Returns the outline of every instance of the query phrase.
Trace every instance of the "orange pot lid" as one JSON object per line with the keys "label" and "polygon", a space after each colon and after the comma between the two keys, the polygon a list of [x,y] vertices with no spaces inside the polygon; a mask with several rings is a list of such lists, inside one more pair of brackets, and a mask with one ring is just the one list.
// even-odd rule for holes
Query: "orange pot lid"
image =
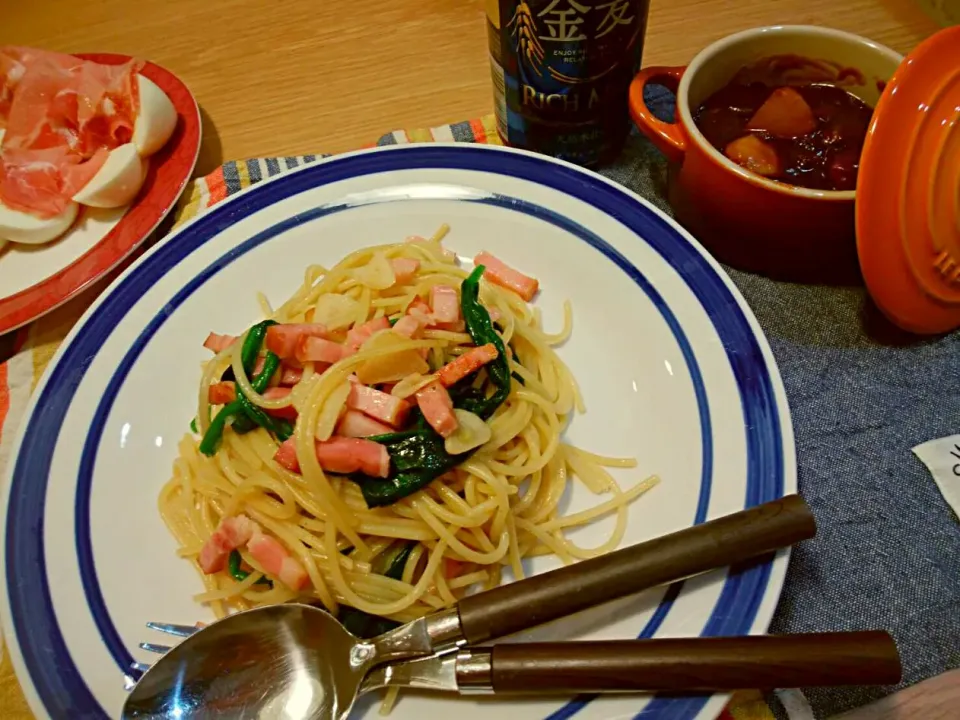
{"label": "orange pot lid", "polygon": [[867,287],[877,305],[894,323],[909,331],[927,334],[947,332],[960,326],[960,25],[936,33],[909,55],[890,80],[876,108],[863,149],[857,188],[856,213],[857,243],[861,267]]}

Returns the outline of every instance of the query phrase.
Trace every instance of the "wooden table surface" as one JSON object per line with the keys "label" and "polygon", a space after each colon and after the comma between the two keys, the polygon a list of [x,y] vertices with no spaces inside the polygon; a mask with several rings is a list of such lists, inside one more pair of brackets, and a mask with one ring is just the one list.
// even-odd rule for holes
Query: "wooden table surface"
{"label": "wooden table surface", "polygon": [[[223,160],[255,156],[344,151],[369,143],[390,130],[432,126],[476,117],[492,110],[486,43],[485,0],[341,0],[230,1],[162,0],[96,0],[0,0],[0,45],[12,43],[72,52],[111,51],[141,56],[162,65],[180,76],[194,92],[203,111],[204,141],[197,173],[209,173]],[[864,35],[904,53],[937,29],[935,23],[911,0],[653,0],[643,60],[648,64],[683,64],[708,43],[740,29],[779,23],[822,24]],[[855,715],[859,718],[946,718],[960,703],[952,689],[959,685],[956,674],[935,679],[928,692],[908,692]],[[12,720],[30,717],[6,659],[0,667],[0,717]],[[939,696],[942,710],[916,704]]]}
{"label": "wooden table surface", "polygon": [[[192,0],[96,0],[0,0],[0,44],[13,43],[67,51],[111,51],[139,55],[162,65],[179,75],[193,91],[204,112],[204,142],[198,172],[208,173],[226,158],[352,150],[391,130],[435,125],[477,117],[492,110],[485,24],[485,0],[340,0],[286,0],[280,3],[260,0],[223,0],[209,3]],[[705,45],[736,30],[779,23],[822,24],[865,35],[904,53],[937,28],[914,0],[653,0],[643,61],[653,64],[683,64]]]}

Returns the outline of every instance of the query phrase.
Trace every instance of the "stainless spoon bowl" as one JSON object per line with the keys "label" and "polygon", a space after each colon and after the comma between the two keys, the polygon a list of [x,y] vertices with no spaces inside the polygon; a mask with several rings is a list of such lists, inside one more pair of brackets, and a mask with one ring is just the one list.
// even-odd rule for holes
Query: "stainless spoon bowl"
{"label": "stainless spoon bowl", "polygon": [[356,663],[357,640],[326,612],[305,605],[279,605],[247,613],[243,622],[218,622],[184,641],[165,656],[160,672],[148,671],[139,682],[125,705],[123,717],[143,719],[249,717],[279,718],[338,717],[352,704],[355,688],[363,678],[364,662]]}
{"label": "stainless spoon bowl", "polygon": [[212,624],[181,642],[145,673],[126,699],[123,719],[163,720],[235,717],[250,718],[342,718],[347,716],[367,672],[375,665],[396,659],[431,655],[464,642],[456,609],[433,614],[368,641],[356,638],[326,611],[304,604],[282,604],[240,612]]}
{"label": "stainless spoon bowl", "polygon": [[457,606],[420,619],[371,640],[359,640],[324,610],[305,605],[291,604],[265,607],[234,614],[193,634],[161,658],[139,681],[124,704],[123,719],[175,720],[207,718],[247,718],[341,720],[347,716],[369,670],[382,663],[443,653],[468,643],[474,645],[579,612],[595,605],[770,553],[815,535],[815,523],[808,507],[799,496],[793,495],[605,555],[461,599]]}

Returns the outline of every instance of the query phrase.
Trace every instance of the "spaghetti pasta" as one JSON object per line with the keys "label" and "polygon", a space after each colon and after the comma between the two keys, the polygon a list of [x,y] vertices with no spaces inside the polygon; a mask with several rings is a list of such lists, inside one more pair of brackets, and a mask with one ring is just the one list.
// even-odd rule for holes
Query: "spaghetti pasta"
{"label": "spaghetti pasta", "polygon": [[[269,319],[238,338],[207,343],[216,352],[204,367],[198,392],[197,433],[183,436],[171,477],[159,495],[159,511],[179,545],[179,554],[198,565],[206,588],[196,599],[209,604],[218,615],[259,605],[296,600],[320,604],[343,617],[344,607],[382,622],[365,627],[370,633],[450,605],[472,589],[496,585],[505,567],[522,578],[524,558],[551,553],[567,563],[615,549],[626,529],[627,505],[658,483],[654,476],[624,491],[605,467],[635,467],[635,460],[601,457],[563,443],[560,434],[573,413],[584,410],[576,380],[554,351],[573,332],[572,308],[565,303],[563,329],[553,334],[543,329],[539,312],[528,303],[531,279],[514,271],[466,273],[441,243],[446,227],[432,237],[357,250],[329,269],[314,264],[306,269],[303,284],[275,311],[261,294],[259,302]],[[578,548],[565,533],[611,514],[617,519],[609,539],[596,548]],[[574,480],[605,499],[592,508],[564,516],[559,501]]]}

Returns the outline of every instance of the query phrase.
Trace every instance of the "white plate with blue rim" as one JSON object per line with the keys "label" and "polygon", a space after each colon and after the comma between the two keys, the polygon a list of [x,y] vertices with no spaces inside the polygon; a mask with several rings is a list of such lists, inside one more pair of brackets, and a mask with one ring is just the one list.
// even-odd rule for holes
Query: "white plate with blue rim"
{"label": "white plate with blue rim", "polygon": [[[796,492],[794,440],[784,390],[768,344],[745,301],[717,263],[678,225],[641,198],[589,171],[533,154],[470,144],[387,147],[340,156],[257,185],[227,200],[165,239],[126,271],[93,305],[63,344],[34,395],[9,462],[3,489],[3,626],[19,679],[38,718],[118,718],[131,662],[153,660],[137,646],[149,638],[147,620],[189,623],[213,617],[191,598],[203,588],[192,566],[175,556],[176,546],[157,513],[157,494],[169,475],[178,442],[195,410],[202,341],[211,329],[240,331],[261,317],[253,289],[281,301],[299,286],[308,263],[331,264],[358,248],[431,233],[443,222],[452,228],[444,244],[466,258],[486,249],[540,279],[544,325],[559,327],[564,299],[573,301],[573,336],[559,351],[581,385],[587,408],[565,432],[577,445],[605,455],[637,457],[639,465],[617,475],[624,487],[657,473],[662,483],[631,505],[624,546]],[[621,601],[526,634],[523,639],[617,638],[748,634],[766,631],[782,587],[787,553],[768,561],[723,571]],[[472,699],[404,694],[392,715],[398,720],[455,715],[461,720],[479,718],[494,708],[505,718],[579,719],[641,716],[646,720],[715,718],[725,703],[723,696],[538,699]],[[611,525],[601,521],[575,536],[587,547],[606,537]],[[577,488],[564,501],[571,512],[598,502]],[[552,558],[538,558],[526,568],[536,574],[557,565]],[[364,702],[354,716],[376,715],[376,703]]]}

